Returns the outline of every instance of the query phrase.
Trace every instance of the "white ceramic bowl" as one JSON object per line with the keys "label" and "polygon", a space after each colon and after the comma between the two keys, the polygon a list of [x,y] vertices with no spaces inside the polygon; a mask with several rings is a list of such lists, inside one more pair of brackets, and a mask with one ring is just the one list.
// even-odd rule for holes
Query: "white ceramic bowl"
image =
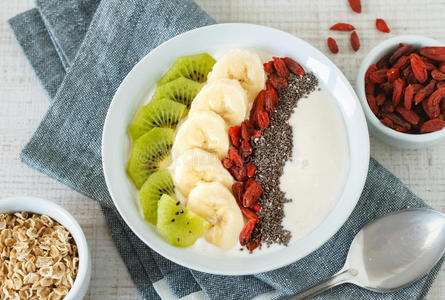
{"label": "white ceramic bowl", "polygon": [[[289,264],[311,253],[332,237],[348,218],[360,196],[366,178],[369,159],[369,138],[365,118],[358,100],[348,81],[337,67],[319,51],[307,43],[287,33],[271,28],[248,24],[220,24],[200,28],[182,34],[164,43],[152,51],[139,62],[127,76],[118,89],[110,106],[104,125],[102,145],[102,160],[106,182],[114,203],[125,221],[135,234],[151,248],[165,257],[181,265],[200,271],[217,274],[234,275],[252,274],[272,270]],[[346,126],[349,143],[350,167],[343,192],[332,211],[314,231],[281,250],[259,256],[254,255],[242,258],[236,257],[214,257],[171,246],[158,234],[154,227],[143,219],[136,202],[136,191],[125,172],[129,150],[127,129],[140,105],[143,97],[156,83],[160,77],[179,56],[207,51],[229,49],[233,48],[254,48],[264,50],[279,56],[288,56],[292,57],[316,74],[320,82],[334,98],[340,110]]]}
{"label": "white ceramic bowl", "polygon": [[72,287],[63,300],[76,300],[83,299],[88,289],[91,277],[91,259],[86,239],[80,226],[71,214],[62,207],[50,201],[31,197],[21,196],[19,197],[6,198],[0,200],[0,213],[11,213],[25,211],[49,216],[50,217],[65,227],[72,235],[78,249],[79,259],[79,270]]}
{"label": "white ceramic bowl", "polygon": [[379,44],[370,51],[363,61],[358,72],[356,82],[356,91],[358,95],[367,119],[368,125],[372,134],[387,144],[400,148],[413,149],[425,147],[436,143],[445,138],[445,128],[437,132],[422,134],[409,134],[399,132],[383,125],[370,109],[366,99],[364,79],[365,74],[369,66],[377,62],[383,56],[394,51],[397,47],[399,43],[412,44],[415,48],[419,48],[427,46],[445,46],[445,44],[427,37],[412,35],[405,35],[388,39]]}

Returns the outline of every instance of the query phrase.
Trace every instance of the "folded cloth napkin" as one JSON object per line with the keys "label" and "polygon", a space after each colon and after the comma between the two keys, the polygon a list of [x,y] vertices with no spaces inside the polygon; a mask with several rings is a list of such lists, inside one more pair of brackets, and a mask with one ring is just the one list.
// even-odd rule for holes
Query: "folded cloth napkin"
{"label": "folded cloth napkin", "polygon": [[[36,8],[12,18],[9,22],[19,43],[52,101],[50,108],[34,135],[22,152],[22,160],[30,166],[99,202],[116,245],[142,297],[146,299],[208,298],[213,299],[246,299],[254,297],[265,299],[279,299],[302,290],[328,277],[338,271],[344,262],[348,248],[355,234],[367,223],[382,215],[408,207],[426,207],[425,203],[413,194],[393,175],[371,158],[368,176],[363,193],[355,209],[346,223],[327,243],[308,256],[290,265],[274,271],[248,276],[218,276],[186,269],[158,255],[137,238],[128,227],[115,209],[105,184],[101,166],[101,140],[102,128],[107,110],[114,93],[125,76],[140,59],[160,43],[182,32],[215,22],[191,0],[101,0],[50,0],[37,0]],[[384,294],[376,293],[348,284],[336,287],[314,298],[317,299],[420,299],[426,295],[441,266],[442,260],[430,273],[413,285],[397,292]]]}

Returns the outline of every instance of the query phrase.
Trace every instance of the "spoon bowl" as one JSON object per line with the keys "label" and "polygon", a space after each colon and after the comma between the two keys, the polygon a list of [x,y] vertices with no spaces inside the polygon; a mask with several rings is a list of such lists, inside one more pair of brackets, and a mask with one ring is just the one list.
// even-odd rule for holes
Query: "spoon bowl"
{"label": "spoon bowl", "polygon": [[335,275],[323,282],[287,299],[308,299],[326,290],[343,283],[352,283],[370,290],[378,292],[388,292],[398,290],[408,286],[420,279],[429,272],[445,253],[445,215],[434,210],[422,208],[413,208],[391,213],[377,219],[365,226],[355,237],[351,244],[344,267]]}

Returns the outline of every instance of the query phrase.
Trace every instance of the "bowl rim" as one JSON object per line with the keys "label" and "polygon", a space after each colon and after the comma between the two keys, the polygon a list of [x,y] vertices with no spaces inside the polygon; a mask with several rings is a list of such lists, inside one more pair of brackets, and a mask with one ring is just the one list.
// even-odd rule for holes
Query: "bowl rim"
{"label": "bowl rim", "polygon": [[445,46],[445,44],[437,40],[427,37],[419,35],[400,35],[385,40],[381,42],[373,48],[369,52],[365,57],[362,62],[357,73],[356,82],[356,91],[358,96],[367,120],[376,129],[393,139],[405,142],[414,142],[420,144],[429,144],[445,136],[445,128],[439,131],[428,133],[418,134],[402,133],[383,125],[371,110],[367,102],[365,92],[364,75],[371,64],[375,63],[384,55],[395,48],[400,43],[407,43],[422,46]]}
{"label": "bowl rim", "polygon": [[0,213],[11,213],[23,211],[42,215],[46,215],[50,217],[66,228],[71,234],[76,244],[79,257],[79,269],[75,279],[73,285],[64,299],[68,300],[81,299],[85,296],[89,286],[91,278],[91,258],[86,238],[82,229],[77,221],[68,211],[58,204],[48,200],[40,198],[27,196],[14,196],[0,199]]}
{"label": "bowl rim", "polygon": [[[315,47],[293,35],[274,28],[254,24],[238,23],[223,23],[197,28],[178,35],[156,47],[140,60],[127,75],[117,90],[110,105],[104,124],[102,139],[102,163],[106,183],[112,199],[119,213],[135,235],[153,250],[171,261],[188,268],[207,273],[225,275],[247,275],[274,270],[294,262],[306,256],[320,247],[336,233],[349,217],[358,202],[366,180],[369,164],[369,155],[370,151],[368,130],[365,117],[356,95],[349,82],[344,75],[332,61]],[[355,130],[346,128],[348,135],[360,131],[361,135],[355,135],[361,146],[361,151],[356,151],[352,157],[349,153],[350,160],[354,159],[359,162],[359,166],[349,166],[349,173],[345,186],[348,185],[348,189],[344,188],[341,196],[331,211],[319,226],[311,232],[311,247],[307,247],[297,255],[287,258],[278,258],[270,265],[265,264],[240,268],[236,270],[219,269],[194,261],[184,261],[178,258],[177,252],[169,249],[166,242],[161,243],[143,238],[144,232],[138,230],[136,226],[142,226],[140,220],[131,220],[132,211],[117,200],[118,191],[113,184],[122,184],[110,176],[113,172],[112,164],[115,157],[112,150],[108,150],[107,146],[112,145],[115,138],[114,123],[113,116],[118,112],[125,95],[124,90],[129,90],[128,84],[132,80],[139,80],[135,77],[135,73],[141,73],[139,69],[150,61],[151,57],[156,55],[170,45],[187,39],[191,40],[199,34],[209,34],[214,30],[219,30],[231,35],[237,31],[254,33],[273,34],[278,36],[282,39],[291,41],[304,47],[329,66],[328,71],[333,71],[341,86],[348,94],[352,100],[354,114],[353,119],[357,122]],[[312,234],[316,231],[322,233],[316,240]],[[267,45],[257,45],[259,49],[263,48],[268,49]],[[249,46],[232,45],[232,48]],[[327,219],[330,225],[324,224]],[[323,231],[318,230],[323,225]],[[295,54],[298,50],[292,50]],[[357,176],[350,176],[351,173]],[[354,185],[350,181],[354,180]]]}

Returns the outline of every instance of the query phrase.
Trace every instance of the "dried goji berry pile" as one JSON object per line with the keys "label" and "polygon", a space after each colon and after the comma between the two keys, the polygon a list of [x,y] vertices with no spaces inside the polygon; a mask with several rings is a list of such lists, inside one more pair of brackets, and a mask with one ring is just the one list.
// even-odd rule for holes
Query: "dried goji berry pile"
{"label": "dried goji berry pile", "polygon": [[365,91],[368,103],[372,111],[384,125],[400,132],[417,134],[438,131],[445,127],[445,47],[425,47],[415,51],[412,45],[399,44],[398,48],[392,53],[384,56],[376,63],[369,67],[365,75]]}
{"label": "dried goji berry pile", "polygon": [[[233,194],[242,212],[249,220],[245,225],[240,233],[239,240],[241,245],[251,251],[258,247],[261,243],[261,234],[257,234],[253,238],[252,233],[261,220],[258,216],[262,209],[257,200],[263,195],[263,187],[254,179],[257,167],[253,162],[253,145],[259,140],[262,135],[263,131],[269,127],[271,118],[274,114],[279,103],[279,98],[277,90],[288,88],[288,79],[291,73],[300,76],[306,75],[304,69],[296,62],[292,59],[287,57],[283,58],[273,57],[273,60],[264,64],[264,68],[269,77],[266,83],[266,89],[261,91],[257,96],[253,103],[249,115],[249,119],[244,120],[239,126],[234,126],[229,128],[229,134],[231,142],[231,146],[228,152],[228,157],[224,158],[222,162],[232,175],[236,181],[232,187]],[[272,206],[266,209],[274,209]]]}

